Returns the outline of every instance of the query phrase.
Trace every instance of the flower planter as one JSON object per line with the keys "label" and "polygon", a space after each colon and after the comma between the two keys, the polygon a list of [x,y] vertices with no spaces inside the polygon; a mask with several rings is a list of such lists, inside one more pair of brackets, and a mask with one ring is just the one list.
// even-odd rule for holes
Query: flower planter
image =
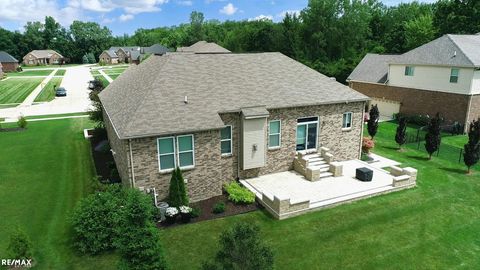
{"label": "flower planter", "polygon": [[165,216],[166,220],[165,220],[167,224],[172,224],[176,222],[177,218],[177,217],[179,213],[178,209],[174,207],[169,207],[166,209]]}
{"label": "flower planter", "polygon": [[181,206],[179,207],[181,219],[183,223],[187,223],[190,222],[191,216],[192,208],[187,206]]}
{"label": "flower planter", "polygon": [[181,216],[181,219],[182,223],[189,223],[191,219],[191,213],[183,213],[179,216]]}

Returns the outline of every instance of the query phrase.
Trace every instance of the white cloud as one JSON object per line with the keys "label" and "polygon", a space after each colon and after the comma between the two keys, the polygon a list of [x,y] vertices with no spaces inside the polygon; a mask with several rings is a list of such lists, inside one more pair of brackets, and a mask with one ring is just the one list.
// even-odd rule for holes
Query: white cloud
{"label": "white cloud", "polygon": [[114,18],[104,18],[101,20],[101,24],[109,24],[114,22],[117,20]]}
{"label": "white cloud", "polygon": [[175,2],[179,5],[186,6],[191,6],[193,5],[193,1],[185,0],[178,0]]}
{"label": "white cloud", "polygon": [[168,2],[170,0],[137,0],[133,1],[129,0],[70,0],[78,3],[80,7],[86,10],[97,12],[108,12],[112,11],[116,9],[122,9],[125,13],[130,14],[135,14],[147,12],[156,12],[161,10],[160,6]]}
{"label": "white cloud", "polygon": [[262,15],[264,14],[257,16],[253,18],[248,19],[248,21],[261,21],[268,20],[273,21],[273,16],[271,15]]}
{"label": "white cloud", "polygon": [[283,20],[287,13],[290,15],[296,15],[297,17],[299,16],[301,11],[299,10],[286,10],[276,15],[276,18],[280,19],[278,20]]}
{"label": "white cloud", "polygon": [[118,19],[123,22],[128,21],[134,19],[134,15],[130,14],[121,14]]}
{"label": "white cloud", "polygon": [[231,3],[228,4],[221,9],[220,10],[219,12],[223,14],[229,15],[230,16],[234,14],[238,11],[238,8],[236,7]]}

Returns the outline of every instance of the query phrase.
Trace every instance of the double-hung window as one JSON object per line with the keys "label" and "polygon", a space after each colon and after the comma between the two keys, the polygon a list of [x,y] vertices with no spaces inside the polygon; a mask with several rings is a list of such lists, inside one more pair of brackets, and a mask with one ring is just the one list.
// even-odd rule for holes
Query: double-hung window
{"label": "double-hung window", "polygon": [[347,112],[343,114],[343,119],[342,128],[345,129],[350,129],[352,126],[352,119],[353,113],[351,112]]}
{"label": "double-hung window", "polygon": [[274,120],[269,122],[269,137],[268,146],[270,149],[275,148],[279,148],[281,144],[281,121],[279,120]]}
{"label": "double-hung window", "polygon": [[459,69],[456,68],[452,68],[451,71],[450,79],[450,83],[457,83],[458,81],[459,73]]}
{"label": "double-hung window", "polygon": [[193,135],[181,135],[183,136],[171,137],[166,137],[157,139],[158,149],[159,167],[160,171],[167,171],[175,169],[176,167],[185,168],[190,168],[194,166],[194,139]]}
{"label": "double-hung window", "polygon": [[221,154],[224,155],[231,155],[232,153],[232,126],[227,126],[221,130]]}
{"label": "double-hung window", "polygon": [[414,76],[414,67],[412,66],[406,66],[405,69],[405,76]]}

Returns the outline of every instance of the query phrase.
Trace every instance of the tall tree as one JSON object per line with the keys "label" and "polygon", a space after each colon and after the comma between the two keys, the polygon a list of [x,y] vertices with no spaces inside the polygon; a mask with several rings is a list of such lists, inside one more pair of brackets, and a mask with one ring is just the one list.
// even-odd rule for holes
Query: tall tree
{"label": "tall tree", "polygon": [[479,162],[480,158],[480,118],[476,121],[474,120],[470,125],[468,135],[468,139],[469,137],[468,143],[464,145],[464,162],[468,169],[467,172],[469,175],[471,172],[471,167],[475,165]]}
{"label": "tall tree", "polygon": [[435,38],[436,32],[435,27],[434,29],[433,23],[432,16],[428,15],[423,15],[419,17],[404,23],[405,33],[405,38],[406,40],[405,49],[409,50],[420,46],[424,44],[429,42]]}
{"label": "tall tree", "polygon": [[440,34],[474,34],[480,32],[480,1],[476,0],[439,0],[436,4],[434,19],[434,23],[439,29]]}
{"label": "tall tree", "polygon": [[399,146],[399,150],[402,150],[402,146],[406,143],[407,136],[406,132],[407,126],[407,118],[403,117],[399,119],[399,124],[396,131],[395,141]]}
{"label": "tall tree", "polygon": [[98,24],[93,22],[87,22],[75,21],[70,25],[70,30],[76,52],[74,61],[80,62],[83,55],[84,55],[90,52],[94,53],[94,55],[100,55],[101,52],[111,46],[112,40],[112,35],[110,30],[106,27],[102,27]]}
{"label": "tall tree", "polygon": [[194,11],[190,13],[190,43],[192,44],[198,41],[206,39],[205,38],[203,28],[204,18],[204,14],[200,12]]}
{"label": "tall tree", "polygon": [[441,142],[441,124],[442,120],[439,113],[437,113],[435,117],[431,118],[427,126],[427,133],[425,136],[425,148],[429,155],[429,159],[431,159],[433,154],[434,153],[439,150],[439,149]]}
{"label": "tall tree", "polygon": [[368,132],[371,137],[372,141],[373,140],[378,131],[378,127],[380,112],[379,114],[378,106],[375,104],[374,106],[373,104],[369,112],[369,118],[367,124],[367,128]]}

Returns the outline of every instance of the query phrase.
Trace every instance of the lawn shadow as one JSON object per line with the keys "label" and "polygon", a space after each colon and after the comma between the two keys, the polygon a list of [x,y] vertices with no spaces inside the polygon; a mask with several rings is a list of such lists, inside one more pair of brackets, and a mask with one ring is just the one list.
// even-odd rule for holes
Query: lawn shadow
{"label": "lawn shadow", "polygon": [[409,158],[421,161],[427,161],[430,159],[427,157],[414,156],[408,155],[410,156],[406,156]]}
{"label": "lawn shadow", "polygon": [[460,174],[466,175],[466,169],[450,168],[441,168],[439,169],[447,172],[448,172]]}
{"label": "lawn shadow", "polygon": [[381,146],[381,148],[392,150],[398,150],[399,148],[398,147],[388,146]]}

